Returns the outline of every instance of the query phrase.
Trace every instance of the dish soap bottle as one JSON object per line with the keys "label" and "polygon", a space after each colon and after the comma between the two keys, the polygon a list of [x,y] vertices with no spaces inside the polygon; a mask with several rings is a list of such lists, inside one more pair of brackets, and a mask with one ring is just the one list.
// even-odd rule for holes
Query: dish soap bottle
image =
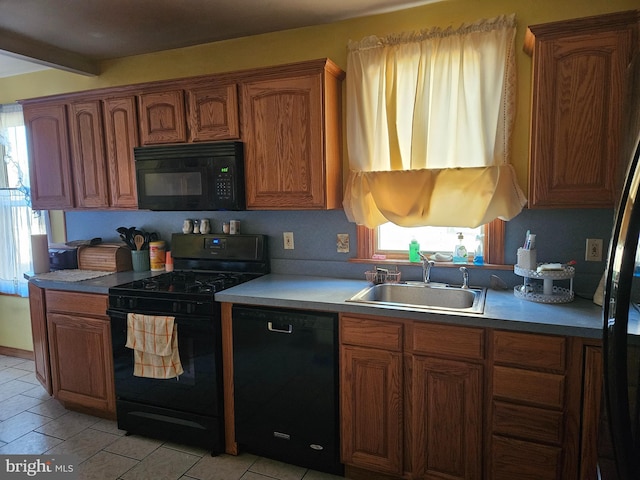
{"label": "dish soap bottle", "polygon": [[420,246],[416,239],[414,238],[410,241],[409,248],[409,261],[412,262],[419,262],[421,261],[419,253],[420,251]]}
{"label": "dish soap bottle", "polygon": [[453,254],[453,264],[467,264],[467,251],[466,247],[462,243],[464,238],[462,233],[458,231],[458,237],[459,243],[455,246]]}
{"label": "dish soap bottle", "polygon": [[483,238],[484,236],[485,235],[481,234],[476,236],[476,245],[475,252],[473,260],[474,265],[484,265],[483,252]]}

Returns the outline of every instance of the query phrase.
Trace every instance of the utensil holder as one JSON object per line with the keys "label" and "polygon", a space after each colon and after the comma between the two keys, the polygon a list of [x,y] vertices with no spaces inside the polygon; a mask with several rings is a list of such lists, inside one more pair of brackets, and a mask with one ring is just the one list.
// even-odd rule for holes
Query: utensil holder
{"label": "utensil holder", "polygon": [[133,271],[137,271],[141,272],[150,270],[150,261],[149,250],[132,250],[131,252]]}
{"label": "utensil holder", "polygon": [[537,251],[534,249],[531,250],[522,248],[518,248],[517,253],[517,266],[525,270],[536,270],[537,266]]}

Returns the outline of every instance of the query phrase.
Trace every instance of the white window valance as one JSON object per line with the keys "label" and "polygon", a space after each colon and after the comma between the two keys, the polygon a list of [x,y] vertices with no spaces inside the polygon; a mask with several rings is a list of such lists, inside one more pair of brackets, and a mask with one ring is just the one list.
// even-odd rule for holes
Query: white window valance
{"label": "white window valance", "polygon": [[392,35],[385,38],[368,37],[360,42],[349,44],[347,72],[347,142],[350,164],[350,174],[345,191],[344,208],[350,221],[372,228],[390,221],[402,226],[478,226],[499,218],[509,220],[518,214],[527,201],[517,183],[515,172],[510,163],[510,144],[515,108],[515,72],[514,43],[516,27],[515,16],[511,15],[464,25],[458,29],[433,29],[415,33]]}

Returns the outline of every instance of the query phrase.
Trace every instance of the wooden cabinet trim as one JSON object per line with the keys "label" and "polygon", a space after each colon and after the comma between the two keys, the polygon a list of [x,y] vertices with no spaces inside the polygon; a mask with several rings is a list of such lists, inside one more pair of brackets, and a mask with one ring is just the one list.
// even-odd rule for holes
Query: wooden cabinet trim
{"label": "wooden cabinet trim", "polygon": [[561,375],[499,366],[493,366],[493,397],[497,398],[550,408],[563,409],[565,397],[565,377]]}
{"label": "wooden cabinet trim", "polygon": [[340,343],[389,350],[398,352],[402,351],[402,338],[403,324],[357,317],[343,315],[340,320]]}
{"label": "wooden cabinet trim", "polygon": [[67,291],[52,290],[46,289],[46,304],[48,312],[58,312],[102,317],[107,320],[106,312],[108,308],[108,295],[104,294],[96,294]]}
{"label": "wooden cabinet trim", "polygon": [[495,331],[493,341],[493,358],[496,363],[507,365],[513,365],[525,368],[542,369],[563,373],[566,368],[567,344],[566,337],[502,331]]}

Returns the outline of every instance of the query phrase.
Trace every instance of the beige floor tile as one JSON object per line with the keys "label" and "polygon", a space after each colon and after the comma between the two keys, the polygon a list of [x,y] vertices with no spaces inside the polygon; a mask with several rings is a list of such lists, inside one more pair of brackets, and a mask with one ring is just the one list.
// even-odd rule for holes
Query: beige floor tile
{"label": "beige floor tile", "polygon": [[274,477],[271,477],[252,472],[246,472],[241,478],[240,480],[273,480]]}
{"label": "beige floor tile", "polygon": [[264,458],[260,458],[248,469],[252,472],[278,479],[279,480],[301,480],[306,472],[307,468],[287,464],[282,462]]}
{"label": "beige floor tile", "polygon": [[162,445],[162,441],[155,440],[137,435],[132,435],[128,436],[122,436],[104,449],[108,452],[132,458],[140,461],[157,449]]}
{"label": "beige floor tile", "polygon": [[184,445],[176,443],[170,442],[164,442],[163,447],[169,448],[200,457],[211,456],[211,451],[203,448],[190,445]]}
{"label": "beige floor tile", "polygon": [[76,412],[68,411],[65,414],[49,422],[36,430],[40,433],[53,436],[65,440],[75,435],[94,424],[98,422],[98,418],[80,413]]}
{"label": "beige floor tile", "polygon": [[118,429],[117,423],[115,420],[103,419],[98,419],[100,420],[89,428],[121,436],[123,436],[127,433],[125,430]]}
{"label": "beige floor tile", "polygon": [[31,374],[29,372],[11,367],[8,367],[0,370],[0,385],[19,378],[27,377]]}
{"label": "beige floor tile", "polygon": [[39,380],[36,377],[34,372],[26,372],[25,371],[26,375],[20,376],[18,380],[23,381],[29,383],[33,385],[41,385]]}
{"label": "beige floor tile", "polygon": [[0,423],[0,441],[9,443],[26,434],[33,430],[41,427],[52,420],[46,417],[29,412],[23,412]]}
{"label": "beige floor tile", "polygon": [[7,356],[3,355],[0,355],[0,369],[23,363],[26,360],[20,358]]}
{"label": "beige floor tile", "polygon": [[171,449],[160,447],[143,460],[135,467],[121,476],[125,480],[177,480],[196,463],[200,460],[200,457],[181,452]]}
{"label": "beige floor tile", "polygon": [[79,433],[53,447],[46,452],[48,454],[66,454],[75,455],[79,462],[83,462],[118,439],[118,436],[90,429],[84,429]]}
{"label": "beige floor tile", "polygon": [[186,475],[200,480],[239,480],[257,459],[256,455],[244,454],[237,456],[223,454],[215,457],[207,456],[202,457],[198,463],[188,470]]}
{"label": "beige floor tile", "polygon": [[[41,400],[33,397],[29,397],[21,394],[18,394],[0,402],[0,421],[5,420],[20,413],[28,410],[42,403]],[[36,411],[32,413],[40,413]]]}
{"label": "beige floor tile", "polygon": [[20,437],[12,442],[0,447],[0,454],[20,454],[39,455],[54,447],[63,441],[59,439],[32,431]]}
{"label": "beige floor tile", "polygon": [[100,451],[85,461],[79,464],[77,469],[78,479],[87,480],[116,480],[123,474],[137,465],[138,461],[131,458],[128,458],[104,451]]}
{"label": "beige floor tile", "polygon": [[13,368],[15,368],[28,371],[31,372],[35,372],[35,362],[32,360],[23,360],[22,362],[13,364]]}
{"label": "beige floor tile", "polygon": [[340,480],[345,478],[343,477],[330,474],[313,470],[308,470],[302,480]]}
{"label": "beige floor tile", "polygon": [[69,412],[62,404],[54,398],[50,397],[45,401],[29,409],[30,412],[39,414],[53,419],[61,417]]}
{"label": "beige floor tile", "polygon": [[13,380],[2,384],[0,388],[0,401],[6,400],[16,395],[21,394],[25,394],[33,388],[33,385],[26,382],[22,382],[18,380]]}
{"label": "beige floor tile", "polygon": [[[44,400],[47,400],[52,398],[45,389],[42,385],[39,384],[34,386],[33,384],[26,382],[22,382],[28,390],[21,392],[25,395],[30,396],[36,398],[40,398]],[[21,382],[18,379],[17,382]]]}

